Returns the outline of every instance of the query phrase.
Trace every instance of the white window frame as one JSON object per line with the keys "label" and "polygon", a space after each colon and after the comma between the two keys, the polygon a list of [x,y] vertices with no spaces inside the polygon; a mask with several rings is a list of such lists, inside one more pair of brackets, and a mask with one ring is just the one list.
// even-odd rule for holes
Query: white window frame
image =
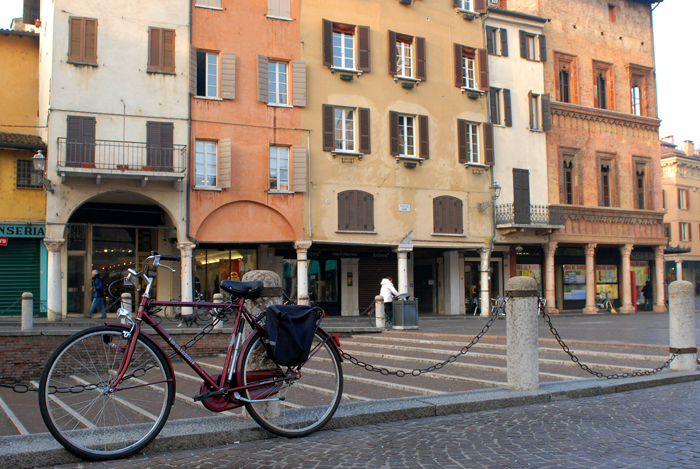
{"label": "white window frame", "polygon": [[413,43],[408,43],[397,41],[396,44],[396,57],[397,77],[412,78],[415,68],[414,62]]}
{"label": "white window frame", "polygon": [[527,60],[538,61],[537,54],[537,37],[534,35],[526,34],[526,40]]}
{"label": "white window frame", "polygon": [[290,165],[289,152],[290,148],[287,146],[279,146],[271,145],[269,148],[269,169],[268,173],[269,177],[269,183],[268,187],[270,192],[290,192]]}
{"label": "white window frame", "polygon": [[[219,82],[218,84],[219,71],[218,54],[206,52],[205,69],[205,74],[206,78],[205,85],[205,96],[209,97],[218,98]],[[214,65],[216,68],[216,73],[212,75],[209,71],[210,65]],[[213,86],[213,94],[209,92]]]}
{"label": "white window frame", "polygon": [[[195,188],[217,188],[218,180],[218,142],[209,140],[195,140]],[[213,163],[207,156],[213,156]],[[211,151],[213,147],[213,152]]]}
{"label": "white window frame", "polygon": [[476,70],[475,63],[475,58],[462,56],[462,60],[463,76],[464,88],[477,90]]}
{"label": "white window frame", "polygon": [[399,156],[413,158],[417,157],[416,152],[416,138],[417,132],[416,119],[416,115],[410,115],[398,114],[399,140]]}
{"label": "white window frame", "polygon": [[289,64],[286,62],[272,61],[268,61],[268,103],[273,104],[288,105],[289,97]]}
{"label": "white window frame", "polygon": [[[492,34],[492,41],[494,49],[494,52],[489,54],[499,56],[501,55],[500,40],[500,29],[493,27],[490,29],[486,29],[486,35]],[[488,36],[487,39],[488,42]]]}
{"label": "white window frame", "polygon": [[[357,134],[356,128],[357,122],[357,108],[334,107],[334,147],[335,151],[356,152],[357,150],[356,140]],[[338,139],[338,123],[340,122],[341,139]],[[348,138],[347,132],[351,132],[351,138]],[[340,147],[338,144],[339,140],[341,142]],[[348,121],[350,124],[350,128],[348,128]]]}
{"label": "white window frame", "polygon": [[476,0],[460,0],[460,5],[459,9],[464,11],[475,12],[474,9],[474,1]]}
{"label": "white window frame", "polygon": [[678,199],[678,203],[679,209],[685,210],[689,210],[688,203],[688,189],[679,188],[678,191],[679,198]]}
{"label": "white window frame", "polygon": [[542,130],[541,120],[540,115],[540,95],[532,94],[530,96],[530,117],[532,126],[530,130]]}
{"label": "white window frame", "polygon": [[467,145],[467,164],[480,164],[479,154],[480,156],[479,147],[479,126],[478,124],[467,122],[467,133],[466,137]]}
{"label": "white window frame", "polygon": [[[355,62],[356,56],[355,45],[355,35],[350,33],[334,31],[332,33],[333,63],[332,68],[346,70],[355,70]],[[352,42],[350,47],[348,47],[344,44],[349,37]],[[340,46],[336,46],[335,43],[336,38],[340,38]],[[351,61],[350,67],[346,66],[346,62],[349,58]],[[336,58],[340,59],[340,65],[336,65]],[[337,47],[340,51],[340,55],[336,55],[336,51]],[[348,56],[348,51],[350,52],[350,56]]]}
{"label": "white window frame", "polygon": [[680,227],[680,234],[679,232],[680,241],[688,241],[688,229],[690,225],[689,223],[682,222],[681,221],[679,225]]}
{"label": "white window frame", "polygon": [[642,116],[641,110],[642,98],[641,87],[636,83],[631,86],[630,90],[631,96],[631,113],[636,116]]}

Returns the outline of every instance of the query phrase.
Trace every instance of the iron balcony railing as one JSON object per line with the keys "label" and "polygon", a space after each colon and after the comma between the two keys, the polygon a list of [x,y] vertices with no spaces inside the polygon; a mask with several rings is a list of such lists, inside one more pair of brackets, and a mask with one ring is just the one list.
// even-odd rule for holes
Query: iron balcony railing
{"label": "iron balcony railing", "polygon": [[64,138],[58,138],[58,168],[90,168],[98,170],[105,170],[127,172],[140,172],[147,171],[173,173],[184,173],[186,169],[186,145],[152,145],[141,142],[99,140],[89,141],[75,141]]}
{"label": "iron balcony railing", "polygon": [[527,225],[545,227],[563,226],[565,223],[565,217],[563,211],[558,207],[554,207],[546,205],[525,205],[509,203],[496,206],[495,210],[496,226],[510,225]]}

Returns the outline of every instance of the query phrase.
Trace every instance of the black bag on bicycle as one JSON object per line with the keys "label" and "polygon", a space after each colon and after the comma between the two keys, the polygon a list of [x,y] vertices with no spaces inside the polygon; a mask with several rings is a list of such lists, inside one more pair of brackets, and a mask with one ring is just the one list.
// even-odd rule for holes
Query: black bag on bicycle
{"label": "black bag on bicycle", "polygon": [[302,305],[272,305],[267,308],[266,315],[266,338],[265,342],[269,358],[281,365],[288,366],[294,366],[304,363],[308,358],[314,336],[323,316],[323,311],[317,307]]}

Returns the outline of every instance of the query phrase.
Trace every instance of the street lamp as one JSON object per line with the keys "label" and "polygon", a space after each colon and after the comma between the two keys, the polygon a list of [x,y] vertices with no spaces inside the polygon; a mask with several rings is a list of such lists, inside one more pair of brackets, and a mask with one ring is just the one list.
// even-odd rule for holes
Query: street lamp
{"label": "street lamp", "polygon": [[52,188],[51,181],[43,177],[44,172],[46,168],[46,158],[43,154],[41,150],[37,150],[39,151],[32,157],[33,167],[35,172],[40,177],[39,182],[43,187],[46,192],[54,193],[54,189]]}
{"label": "street lamp", "polygon": [[501,187],[495,182],[490,188],[491,197],[491,201],[483,202],[477,204],[477,207],[480,212],[482,212],[488,209],[488,207],[494,205],[496,200],[499,198],[501,191]]}

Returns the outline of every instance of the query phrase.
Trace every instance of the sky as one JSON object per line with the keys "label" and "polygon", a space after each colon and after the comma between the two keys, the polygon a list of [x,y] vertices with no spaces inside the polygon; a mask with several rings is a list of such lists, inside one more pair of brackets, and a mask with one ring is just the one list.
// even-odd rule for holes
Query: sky
{"label": "sky", "polygon": [[[666,0],[656,6],[653,15],[657,78],[657,87],[659,116],[662,120],[659,137],[673,135],[677,145],[682,145],[683,140],[691,140],[700,146],[700,95],[695,86],[700,77],[700,60],[698,60],[698,50],[700,46],[700,36],[696,30],[697,20],[700,16],[700,0]],[[22,16],[23,0],[0,0],[0,28],[9,29],[12,18]]]}

